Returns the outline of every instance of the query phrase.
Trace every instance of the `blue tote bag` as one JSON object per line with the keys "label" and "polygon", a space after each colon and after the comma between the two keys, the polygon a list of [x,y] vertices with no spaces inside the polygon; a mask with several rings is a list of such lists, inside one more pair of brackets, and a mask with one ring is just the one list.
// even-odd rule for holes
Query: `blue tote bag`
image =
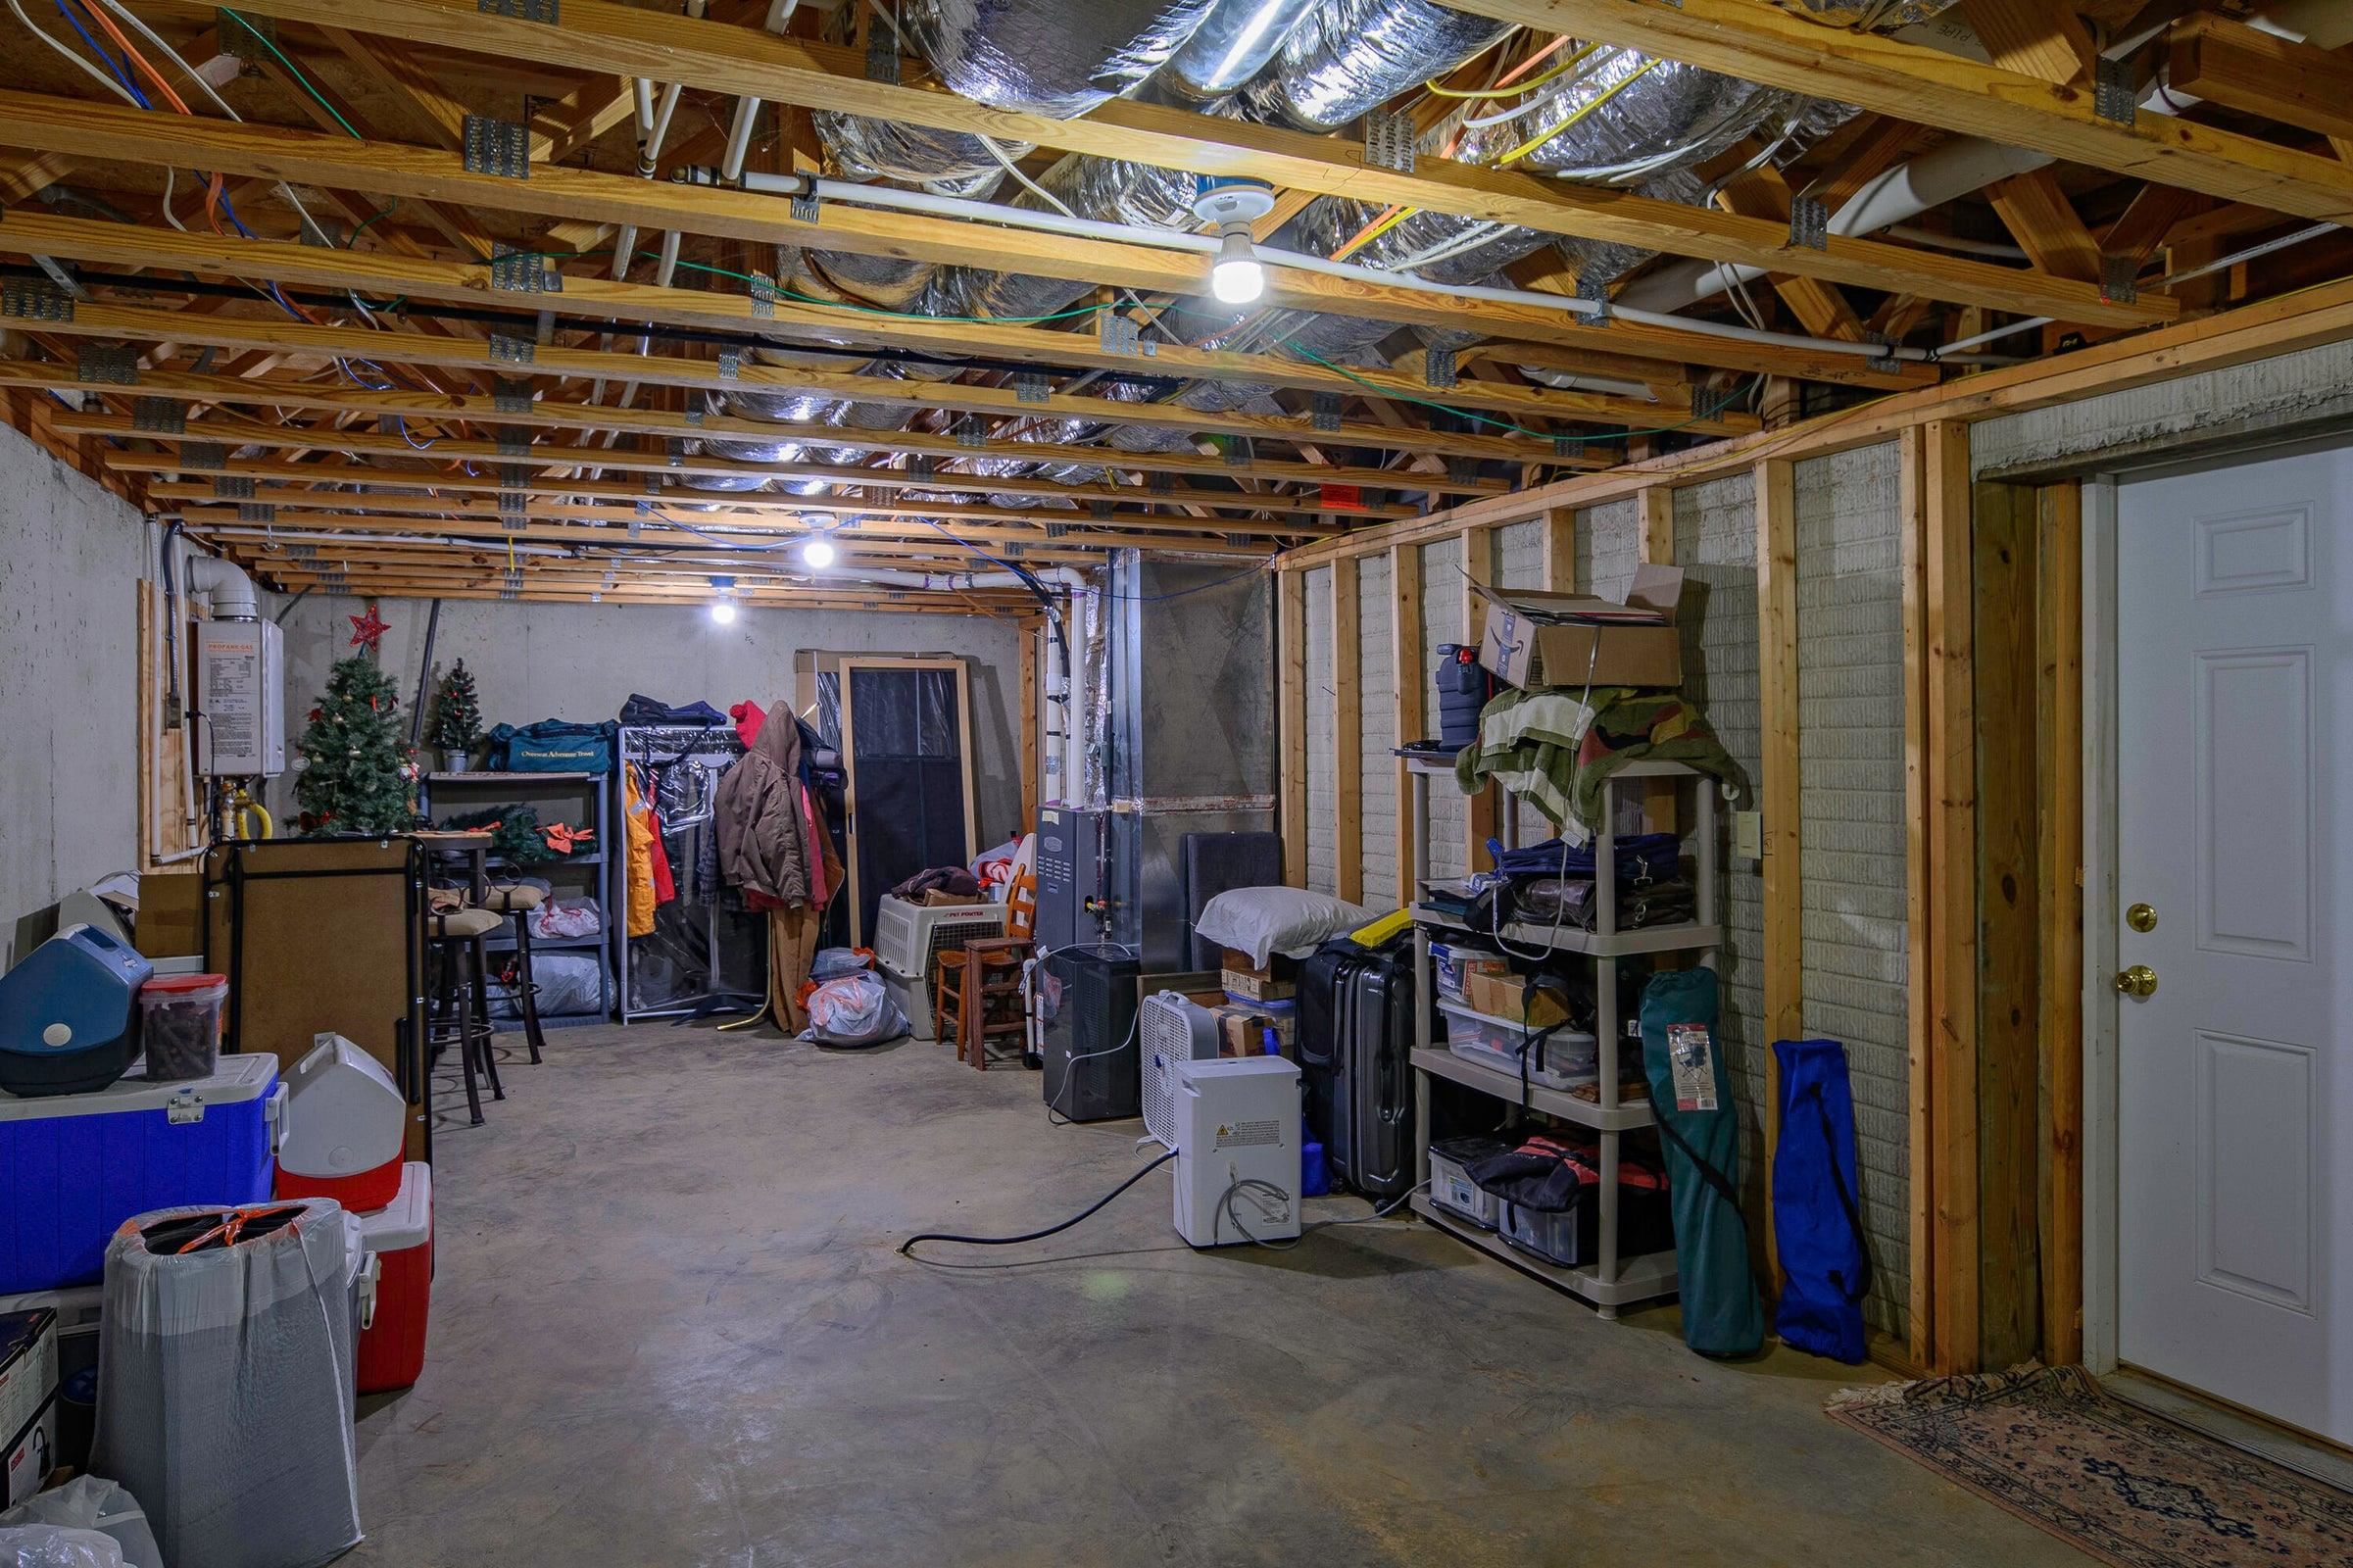
{"label": "blue tote bag", "polygon": [[1856,1145],[1848,1065],[1842,1046],[1835,1040],[1778,1041],[1773,1046],[1779,1065],[1779,1140],[1774,1158],[1772,1189],[1777,1248],[1785,1282],[1775,1320],[1775,1333],[1790,1346],[1848,1364],[1866,1360],[1862,1303],[1870,1285],[1871,1267],[1857,1202]]}

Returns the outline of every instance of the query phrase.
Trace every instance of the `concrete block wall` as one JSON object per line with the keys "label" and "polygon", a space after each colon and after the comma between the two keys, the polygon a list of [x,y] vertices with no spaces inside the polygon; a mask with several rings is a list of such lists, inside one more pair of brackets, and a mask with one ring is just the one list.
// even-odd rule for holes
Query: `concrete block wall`
{"label": "concrete block wall", "polygon": [[[1675,492],[1675,560],[1687,572],[1682,617],[1687,695],[1699,705],[1748,783],[1748,803],[1761,767],[1754,488],[1751,476],[1743,472]],[[1740,1111],[1744,1185],[1761,1188],[1762,1116],[1769,1042],[1764,1039],[1761,965],[1763,954],[1761,889],[1757,867],[1731,863],[1727,878],[1727,946],[1720,968],[1721,1040]]]}
{"label": "concrete block wall", "polygon": [[1337,797],[1331,767],[1335,737],[1335,687],[1331,661],[1333,570],[1326,566],[1305,573],[1305,622],[1307,655],[1305,684],[1308,839],[1305,885],[1318,892],[1335,893]]}
{"label": "concrete block wall", "polygon": [[1358,675],[1360,808],[1363,872],[1360,901],[1369,908],[1385,912],[1398,906],[1396,834],[1398,809],[1393,691],[1393,616],[1391,562],[1385,552],[1363,558],[1358,571]]}
{"label": "concrete block wall", "polygon": [[12,959],[14,922],[114,871],[135,868],[139,856],[136,582],[151,574],[156,533],[129,504],[55,459],[17,430],[0,423],[0,647],[7,651],[0,662],[0,966]]}
{"label": "concrete block wall", "polygon": [[1641,514],[1639,502],[1631,498],[1585,510],[1578,516],[1576,547],[1576,585],[1579,591],[1618,600],[1630,589],[1641,549]]}
{"label": "concrete block wall", "polygon": [[1906,1335],[1909,1271],[1909,1090],[1903,641],[1898,447],[1891,442],[1795,466],[1804,1024],[1807,1035],[1839,1039],[1847,1049],[1856,1118],[1861,1210],[1874,1265],[1868,1319],[1899,1340]]}

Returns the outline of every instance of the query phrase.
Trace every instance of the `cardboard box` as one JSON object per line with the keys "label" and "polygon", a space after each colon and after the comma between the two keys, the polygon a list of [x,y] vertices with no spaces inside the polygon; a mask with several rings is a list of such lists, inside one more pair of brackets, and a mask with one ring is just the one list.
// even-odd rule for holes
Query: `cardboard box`
{"label": "cardboard box", "polygon": [[1221,971],[1222,988],[1228,996],[1238,1001],[1254,1002],[1290,1001],[1296,997],[1297,983],[1289,976],[1277,977],[1271,970],[1228,965]]}
{"label": "cardboard box", "polygon": [[1465,1004],[1474,1010],[1493,1017],[1541,1029],[1566,1022],[1568,1016],[1560,992],[1543,989],[1523,999],[1524,981],[1521,976],[1473,971],[1465,975]]}
{"label": "cardboard box", "polygon": [[937,888],[924,891],[914,903],[923,907],[965,906],[978,906],[988,901],[984,896],[953,894]]}
{"label": "cardboard box", "polygon": [[[1481,664],[1514,687],[1579,689],[1590,683],[1596,686],[1678,687],[1682,684],[1681,636],[1674,622],[1685,577],[1679,568],[1644,564],[1639,567],[1624,604],[1586,595],[1505,591],[1475,582],[1473,586],[1487,604],[1480,650]],[[1595,622],[1571,619],[1577,616],[1621,616],[1631,610],[1651,618]]]}
{"label": "cardboard box", "polygon": [[1297,1060],[1296,1010],[1289,1008],[1276,1011],[1238,1003],[1224,1003],[1212,1009],[1218,1021],[1221,1057],[1256,1056],[1264,1054],[1263,1029],[1271,1024],[1276,1029],[1280,1054],[1288,1059]]}
{"label": "cardboard box", "polygon": [[58,1444],[57,1411],[59,1369],[56,1310],[41,1307],[0,1315],[0,1508],[13,1506],[38,1493],[55,1463]]}

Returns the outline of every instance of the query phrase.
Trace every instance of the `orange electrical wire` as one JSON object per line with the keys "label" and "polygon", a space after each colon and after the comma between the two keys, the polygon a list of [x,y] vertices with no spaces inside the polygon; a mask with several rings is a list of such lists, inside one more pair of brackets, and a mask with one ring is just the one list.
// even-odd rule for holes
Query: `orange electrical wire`
{"label": "orange electrical wire", "polygon": [[75,0],[78,6],[86,16],[98,24],[149,79],[170,104],[183,116],[192,113],[166,78],[135,47],[102,7],[94,7]]}

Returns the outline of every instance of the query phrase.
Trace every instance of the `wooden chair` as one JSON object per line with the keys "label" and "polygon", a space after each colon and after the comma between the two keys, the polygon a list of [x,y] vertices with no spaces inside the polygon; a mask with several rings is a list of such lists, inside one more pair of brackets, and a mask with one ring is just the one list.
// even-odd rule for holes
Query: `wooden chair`
{"label": "wooden chair", "polygon": [[1035,875],[1024,874],[1007,891],[1007,936],[967,942],[962,950],[940,953],[934,985],[935,1034],[955,1042],[957,1057],[984,1071],[991,1058],[989,1042],[1009,1037],[1016,1041],[1013,1054],[1018,1054],[1028,1024],[1019,1000],[1022,968],[1032,951],[1036,912]]}

